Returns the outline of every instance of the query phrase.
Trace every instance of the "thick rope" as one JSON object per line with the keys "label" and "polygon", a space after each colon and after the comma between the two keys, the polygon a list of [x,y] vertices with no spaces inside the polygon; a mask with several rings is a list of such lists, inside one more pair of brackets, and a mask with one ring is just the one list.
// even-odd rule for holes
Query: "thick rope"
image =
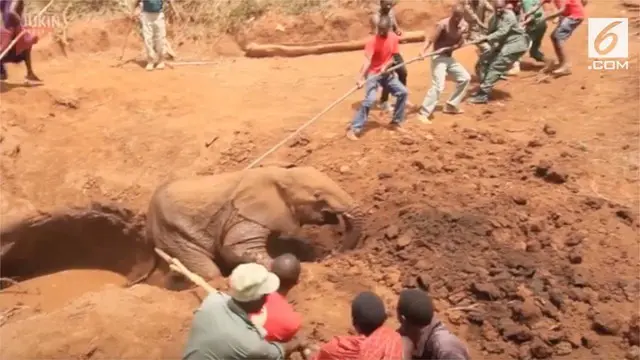
{"label": "thick rope", "polygon": [[[291,139],[295,137],[306,128],[315,122],[337,105],[343,101],[359,88],[356,85],[341,97],[332,103],[315,116],[301,126],[291,134],[271,148],[247,166],[245,170],[249,169],[257,165],[268,156],[274,152]],[[373,81],[377,81],[379,78],[388,74],[403,66],[431,57],[450,49],[451,48],[445,48],[411,59],[411,60],[400,63],[389,68],[385,71],[375,76],[367,78],[366,82]]]}

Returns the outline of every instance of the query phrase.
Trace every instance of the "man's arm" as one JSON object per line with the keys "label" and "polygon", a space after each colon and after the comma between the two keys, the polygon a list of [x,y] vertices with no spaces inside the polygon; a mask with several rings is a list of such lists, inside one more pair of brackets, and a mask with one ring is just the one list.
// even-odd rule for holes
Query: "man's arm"
{"label": "man's arm", "polygon": [[389,13],[389,15],[392,21],[392,29],[396,35],[400,36],[402,35],[402,31],[399,26],[396,15],[393,9],[391,9]]}
{"label": "man's arm", "polygon": [[465,0],[463,3],[463,9],[468,17],[470,17],[474,23],[478,25],[483,28],[487,28],[485,26],[472,8],[470,4],[469,0]]}
{"label": "man's arm", "polygon": [[279,360],[283,360],[286,358],[287,354],[285,347],[281,344],[277,343],[273,343],[263,340],[262,342],[257,342],[251,347],[247,349],[247,358],[252,359]]}
{"label": "man's arm", "polygon": [[370,22],[370,34],[375,35],[377,31],[377,25],[379,21],[379,17],[378,13],[375,13],[369,18]]}
{"label": "man's arm", "polygon": [[17,10],[20,1],[13,1],[10,6],[9,9],[9,17],[14,24],[11,25],[16,26],[20,25],[21,21],[21,17]]}
{"label": "man's arm", "polygon": [[442,33],[444,29],[444,28],[441,24],[437,24],[435,28],[432,32],[430,36],[426,38],[420,53],[423,57],[427,52],[427,51],[436,41]]}
{"label": "man's arm", "polygon": [[363,84],[366,80],[366,76],[368,72],[371,65],[371,59],[373,55],[374,51],[374,42],[372,38],[365,46],[365,59],[362,65],[357,78],[356,83],[358,87],[362,87]]}
{"label": "man's arm", "polygon": [[548,15],[543,18],[544,21],[550,20],[556,18],[562,14],[565,10],[566,8],[566,4],[565,0],[558,0],[560,1],[556,3],[557,9],[557,10]]}
{"label": "man's arm", "polygon": [[537,12],[542,7],[544,3],[543,1],[539,1],[538,4],[531,9],[525,12],[525,18],[530,16]]}

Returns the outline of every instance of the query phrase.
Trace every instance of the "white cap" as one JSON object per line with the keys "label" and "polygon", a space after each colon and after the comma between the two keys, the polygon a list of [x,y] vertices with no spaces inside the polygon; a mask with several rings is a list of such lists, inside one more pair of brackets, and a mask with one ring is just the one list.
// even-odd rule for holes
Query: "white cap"
{"label": "white cap", "polygon": [[249,263],[237,266],[232,272],[229,279],[230,287],[230,294],[232,298],[240,302],[248,302],[258,300],[263,296],[277,291],[280,285],[280,281],[277,275],[268,271],[266,267],[256,263]]}

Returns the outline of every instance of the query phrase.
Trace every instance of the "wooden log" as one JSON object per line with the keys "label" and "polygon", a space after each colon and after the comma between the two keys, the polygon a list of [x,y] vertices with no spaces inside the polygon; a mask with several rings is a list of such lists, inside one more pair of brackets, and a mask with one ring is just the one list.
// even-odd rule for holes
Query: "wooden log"
{"label": "wooden log", "polygon": [[[363,49],[368,39],[324,44],[278,45],[280,44],[261,44],[251,43],[244,48],[246,57],[254,58],[277,57],[298,57],[302,56],[354,51]],[[423,31],[405,32],[401,38],[401,43],[411,43],[424,41],[425,36]]]}

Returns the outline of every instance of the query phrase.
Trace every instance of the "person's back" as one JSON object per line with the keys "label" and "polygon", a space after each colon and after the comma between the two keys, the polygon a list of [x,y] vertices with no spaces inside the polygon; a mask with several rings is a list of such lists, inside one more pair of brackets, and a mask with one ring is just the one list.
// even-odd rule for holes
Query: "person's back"
{"label": "person's back", "polygon": [[285,353],[299,349],[299,344],[292,343],[286,350],[284,345],[270,342],[264,339],[264,330],[251,321],[248,314],[257,311],[264,306],[266,296],[279,288],[279,278],[274,274],[269,272],[264,266],[254,263],[238,265],[230,275],[229,282],[230,286],[229,295],[221,293],[212,293],[203,302],[201,306],[195,313],[192,326],[183,356],[183,360],[246,360],[250,359],[271,360],[279,360],[284,359]]}
{"label": "person's back", "polygon": [[229,307],[231,299],[229,295],[220,293],[209,295],[203,302],[201,306],[194,315],[191,331],[182,360],[220,360],[245,359],[254,351],[250,348],[260,342],[261,333],[252,326],[250,322],[237,314]]}
{"label": "person's back", "polygon": [[432,323],[423,329],[418,343],[412,357],[413,359],[444,360],[462,360],[470,358],[467,350],[465,346],[459,338],[446,329],[444,325],[441,321],[434,317]]}
{"label": "person's back", "polygon": [[[295,312],[293,308],[288,302],[285,297],[276,292],[268,295],[263,311],[266,311],[266,318],[263,325],[266,332],[265,339],[269,341],[287,342],[294,338],[301,326],[302,320],[301,315]],[[249,314],[252,320],[262,314]]]}
{"label": "person's back", "polygon": [[457,337],[446,329],[443,323],[434,316],[432,300],[425,292],[417,289],[412,289],[401,292],[397,308],[398,316],[401,326],[398,331],[405,339],[405,359],[444,360],[469,360],[470,356],[466,347]]}

